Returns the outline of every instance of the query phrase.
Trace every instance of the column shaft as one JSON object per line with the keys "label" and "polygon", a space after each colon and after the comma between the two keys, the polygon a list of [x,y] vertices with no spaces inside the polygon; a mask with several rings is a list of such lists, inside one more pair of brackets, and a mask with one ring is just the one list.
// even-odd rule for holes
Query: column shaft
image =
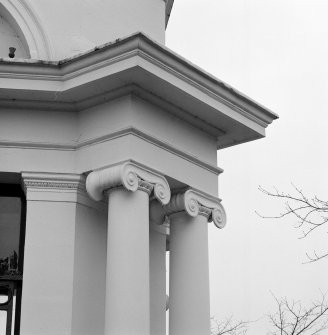
{"label": "column shaft", "polygon": [[199,215],[196,217],[192,217],[184,213],[171,214],[170,237],[170,289],[169,314],[170,320],[169,325],[170,335],[210,335],[210,330],[209,272],[208,247],[208,225],[206,216]]}
{"label": "column shaft", "polygon": [[107,256],[106,295],[105,330],[105,335],[150,335],[149,278],[149,198],[147,193],[142,191],[130,192],[123,188],[115,188],[109,192],[108,207],[108,233]]}
{"label": "column shaft", "polygon": [[151,335],[166,335],[166,235],[150,228],[150,325]]}

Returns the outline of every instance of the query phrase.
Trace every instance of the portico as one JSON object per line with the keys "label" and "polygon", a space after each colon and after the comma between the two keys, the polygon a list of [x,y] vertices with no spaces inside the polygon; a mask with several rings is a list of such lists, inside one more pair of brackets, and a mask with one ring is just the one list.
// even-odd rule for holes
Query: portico
{"label": "portico", "polygon": [[[77,335],[166,335],[166,271],[169,270],[169,335],[210,335],[208,235],[208,225],[211,221],[220,229],[226,225],[226,213],[219,197],[218,178],[223,171],[217,164],[217,150],[264,137],[266,128],[277,116],[231,87],[185,60],[164,46],[165,17],[169,15],[173,1],[157,1],[153,8],[144,0],[139,3],[138,17],[144,12],[145,23],[139,23],[142,31],[151,32],[152,38],[135,31],[136,22],[123,28],[118,24],[117,39],[78,54],[70,51],[69,57],[59,59],[59,35],[53,36],[53,55],[45,37],[43,41],[49,59],[1,59],[0,64],[0,183],[21,184],[25,192],[26,208],[26,228],[20,335],[72,334]],[[163,21],[154,27],[145,19],[151,17],[151,10],[158,15],[163,14]],[[120,14],[124,8],[115,0],[113,6]],[[170,268],[166,269],[166,255],[169,251]],[[131,34],[122,38],[125,31]],[[66,1],[69,9],[72,1]]]}

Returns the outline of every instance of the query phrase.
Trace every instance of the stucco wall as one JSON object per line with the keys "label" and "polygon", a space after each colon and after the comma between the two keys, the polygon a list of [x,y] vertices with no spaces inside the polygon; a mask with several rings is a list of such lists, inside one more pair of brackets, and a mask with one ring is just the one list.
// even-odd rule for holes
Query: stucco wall
{"label": "stucco wall", "polygon": [[165,2],[161,0],[60,0],[35,0],[27,1],[40,19],[43,28],[48,36],[53,49],[53,59],[62,59],[91,49],[97,46],[140,31],[143,32],[159,42],[164,43],[165,37]]}
{"label": "stucco wall", "polygon": [[2,14],[0,11],[0,58],[8,57],[9,47],[15,47],[16,49],[15,56],[19,58],[29,58],[29,56],[28,52],[25,48],[23,42],[22,42],[18,32],[15,29],[6,19]]}

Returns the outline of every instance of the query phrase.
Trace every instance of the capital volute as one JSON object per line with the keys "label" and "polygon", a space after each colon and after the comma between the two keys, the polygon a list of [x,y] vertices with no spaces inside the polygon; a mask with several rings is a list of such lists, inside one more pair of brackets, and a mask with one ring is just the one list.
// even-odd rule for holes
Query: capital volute
{"label": "capital volute", "polygon": [[91,198],[97,201],[101,200],[104,196],[104,192],[117,187],[123,187],[128,190],[134,192],[139,189],[145,191],[149,194],[153,192],[155,198],[164,205],[168,204],[170,200],[171,194],[169,185],[165,178],[159,174],[151,170],[144,166],[133,161],[127,161],[120,164],[113,165],[103,169],[93,171],[88,176],[86,182],[86,189]]}
{"label": "capital volute", "polygon": [[221,203],[220,199],[217,198],[197,190],[189,189],[184,192],[175,194],[172,195],[170,203],[164,207],[167,216],[178,213],[183,212],[192,217],[200,215],[206,216],[209,222],[213,221],[216,227],[222,229],[226,224],[226,213]]}

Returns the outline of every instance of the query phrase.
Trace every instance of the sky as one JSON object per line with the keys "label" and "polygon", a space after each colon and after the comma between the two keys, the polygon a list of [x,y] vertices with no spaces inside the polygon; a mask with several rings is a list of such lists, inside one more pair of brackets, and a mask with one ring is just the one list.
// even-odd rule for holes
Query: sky
{"label": "sky", "polygon": [[328,200],[326,169],[326,133],[328,117],[328,1],[322,0],[175,0],[166,36],[166,44],[169,48],[278,114],[280,118],[267,128],[266,138],[218,151],[218,166],[225,170],[219,177],[219,193],[228,216],[227,227],[220,231],[210,224],[209,237],[211,296],[211,315],[220,320],[229,317],[251,321],[249,331],[250,335],[265,334],[271,328],[265,316],[277,309],[272,295],[301,301],[305,305],[320,296],[321,292],[328,292],[328,258],[316,263],[306,264],[306,252],[321,251],[328,249],[327,227],[306,239],[299,239],[301,232],[293,227],[298,222],[292,217],[283,220],[265,219],[258,216],[255,211],[265,215],[277,215],[283,211],[284,203],[270,198],[258,191],[259,185],[271,191],[275,187],[282,191],[293,191],[292,182],[310,197],[314,195]]}

